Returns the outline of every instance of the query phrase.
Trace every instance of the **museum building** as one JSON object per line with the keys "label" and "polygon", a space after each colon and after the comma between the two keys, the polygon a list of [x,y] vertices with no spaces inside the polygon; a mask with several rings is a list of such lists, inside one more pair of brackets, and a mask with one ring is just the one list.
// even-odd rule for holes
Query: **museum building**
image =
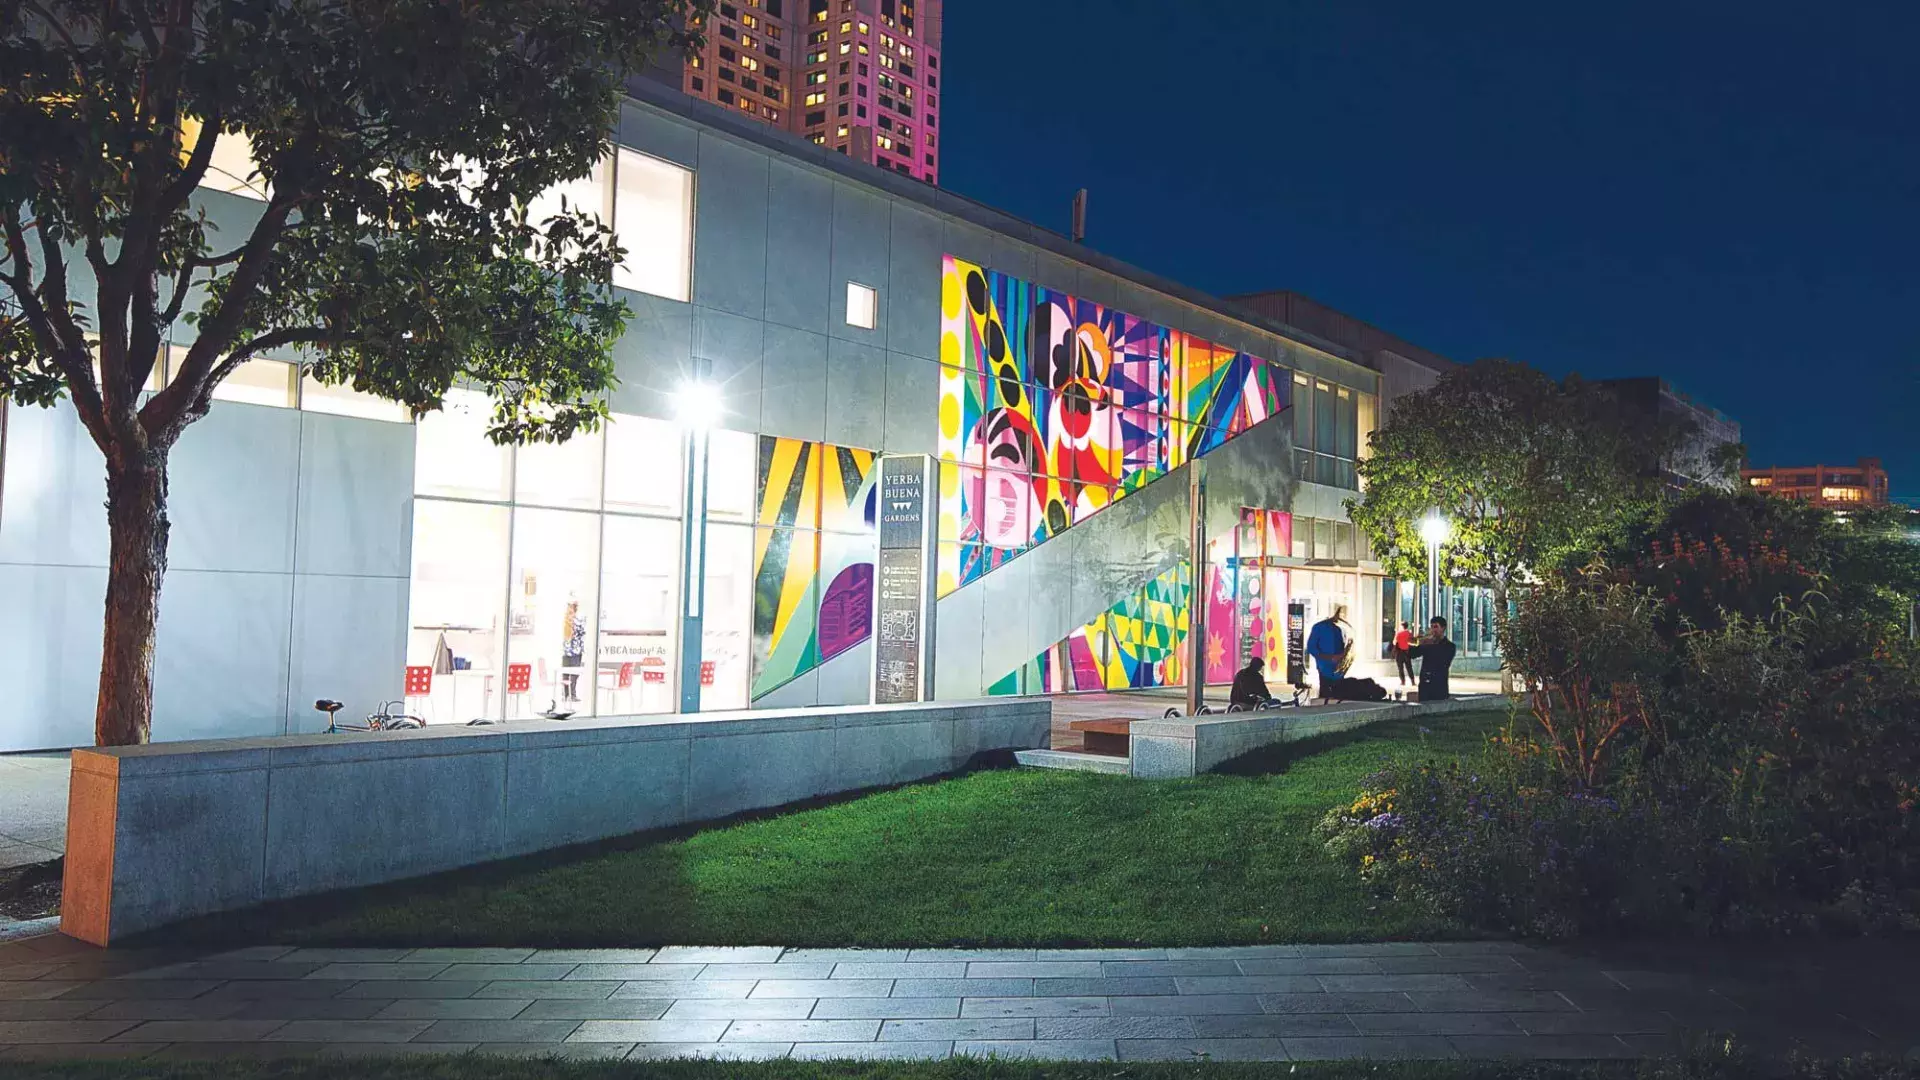
{"label": "museum building", "polygon": [[[610,424],[563,444],[499,448],[485,438],[487,401],[456,390],[444,410],[413,423],[396,405],[312,381],[285,359],[255,359],[227,381],[172,454],[172,538],[155,662],[155,740],[277,734],[323,728],[314,699],[338,698],[352,717],[393,699],[434,725],[558,714],[615,716],[1182,685],[1196,614],[1207,680],[1224,683],[1248,656],[1283,656],[1308,623],[1345,604],[1360,655],[1377,664],[1394,620],[1415,612],[1414,588],[1383,578],[1344,510],[1384,401],[1431,383],[1447,361],[1337,331],[1324,337],[1112,260],[1050,231],[643,80],[622,107],[615,152],[595,174],[553,194],[601,210],[630,254],[613,282],[634,313],[616,349]],[[91,743],[107,560],[103,463],[71,407],[0,412],[0,752]],[[225,177],[200,195],[211,217],[243,226],[254,205],[242,148],[223,145]],[[1465,653],[1491,653],[1490,613],[1468,590],[1447,595]],[[1197,583],[1188,558],[1194,487],[1202,487],[1207,557]]]}

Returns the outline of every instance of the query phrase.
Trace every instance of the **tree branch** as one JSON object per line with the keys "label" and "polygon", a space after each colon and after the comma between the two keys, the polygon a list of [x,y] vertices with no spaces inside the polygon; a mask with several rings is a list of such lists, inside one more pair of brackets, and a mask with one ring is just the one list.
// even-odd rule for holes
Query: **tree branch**
{"label": "tree branch", "polygon": [[[104,452],[107,447],[101,403],[89,364],[75,358],[73,350],[83,339],[65,310],[64,263],[46,229],[40,227],[43,255],[48,261],[44,277],[54,302],[46,305],[32,284],[31,259],[17,206],[0,206],[0,222],[13,271],[4,278],[20,304],[39,349],[64,373],[75,407]],[[57,313],[48,311],[50,306],[57,308]]]}
{"label": "tree branch", "polygon": [[292,201],[283,191],[268,203],[244,247],[211,319],[202,319],[198,334],[174,380],[141,410],[141,419],[151,434],[175,428],[188,410],[197,406],[216,383],[210,379],[225,343],[237,332],[253,294],[266,271],[292,208]]}
{"label": "tree branch", "polygon": [[223,121],[220,112],[216,108],[211,116],[202,118],[199,136],[180,174],[162,194],[158,202],[160,207],[182,204],[202,182],[209,167]]}
{"label": "tree branch", "polygon": [[36,0],[24,0],[23,6],[33,15],[49,26],[61,40],[70,56],[79,56],[82,51],[76,44],[72,35],[65,25]]}

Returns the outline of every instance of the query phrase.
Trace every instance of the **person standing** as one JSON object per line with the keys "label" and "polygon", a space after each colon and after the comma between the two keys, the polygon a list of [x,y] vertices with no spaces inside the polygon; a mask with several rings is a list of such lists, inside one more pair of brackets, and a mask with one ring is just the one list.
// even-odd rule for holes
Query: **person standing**
{"label": "person standing", "polygon": [[1417,682],[1409,652],[1414,643],[1409,621],[1402,621],[1393,639],[1393,649],[1399,684],[1404,686]]}
{"label": "person standing", "polygon": [[1344,627],[1346,611],[1344,604],[1335,604],[1329,617],[1318,622],[1311,629],[1306,644],[1306,650],[1314,662],[1319,679],[1320,693],[1324,698],[1335,681],[1341,678],[1346,668],[1351,640]]}
{"label": "person standing", "polygon": [[1421,661],[1418,682],[1418,695],[1421,702],[1446,700],[1450,695],[1449,682],[1451,665],[1456,655],[1456,645],[1447,638],[1447,620],[1437,616],[1430,620],[1428,632],[1421,644],[1412,647],[1408,652],[1409,657],[1418,657]]}

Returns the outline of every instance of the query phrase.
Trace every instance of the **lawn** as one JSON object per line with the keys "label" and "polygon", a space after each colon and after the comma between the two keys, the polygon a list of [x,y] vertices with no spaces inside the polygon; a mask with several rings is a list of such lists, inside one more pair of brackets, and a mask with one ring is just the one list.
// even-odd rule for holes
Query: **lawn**
{"label": "lawn", "polygon": [[650,836],[221,917],[169,931],[171,939],[317,944],[605,947],[680,943],[814,946],[1069,945],[1190,945],[1465,937],[1464,926],[1371,894],[1314,842],[1312,829],[1328,808],[1351,798],[1360,779],[1390,757],[1448,756],[1477,747],[1505,713],[1480,712],[1396,722],[1257,752],[1220,773],[1187,780],[1147,782],[1105,775],[1019,769],[984,771],[680,834]]}

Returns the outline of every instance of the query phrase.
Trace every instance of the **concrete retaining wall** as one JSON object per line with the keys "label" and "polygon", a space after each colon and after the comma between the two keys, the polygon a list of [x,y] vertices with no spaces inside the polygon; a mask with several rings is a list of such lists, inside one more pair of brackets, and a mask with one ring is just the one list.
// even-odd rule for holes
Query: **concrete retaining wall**
{"label": "concrete retaining wall", "polygon": [[100,945],[179,920],[322,891],[374,884],[660,827],[704,821],[829,794],[920,779],[961,768],[979,751],[1046,746],[1052,705],[1044,700],[1008,699],[984,702],[548,722],[367,734],[222,740],[74,751],[62,931]]}
{"label": "concrete retaining wall", "polygon": [[1348,730],[1380,721],[1420,715],[1505,707],[1505,700],[1497,695],[1480,695],[1429,703],[1364,705],[1353,703],[1132,722],[1129,731],[1132,776],[1153,779],[1188,777],[1214,769],[1226,761],[1270,744],[1294,741],[1334,732]]}

